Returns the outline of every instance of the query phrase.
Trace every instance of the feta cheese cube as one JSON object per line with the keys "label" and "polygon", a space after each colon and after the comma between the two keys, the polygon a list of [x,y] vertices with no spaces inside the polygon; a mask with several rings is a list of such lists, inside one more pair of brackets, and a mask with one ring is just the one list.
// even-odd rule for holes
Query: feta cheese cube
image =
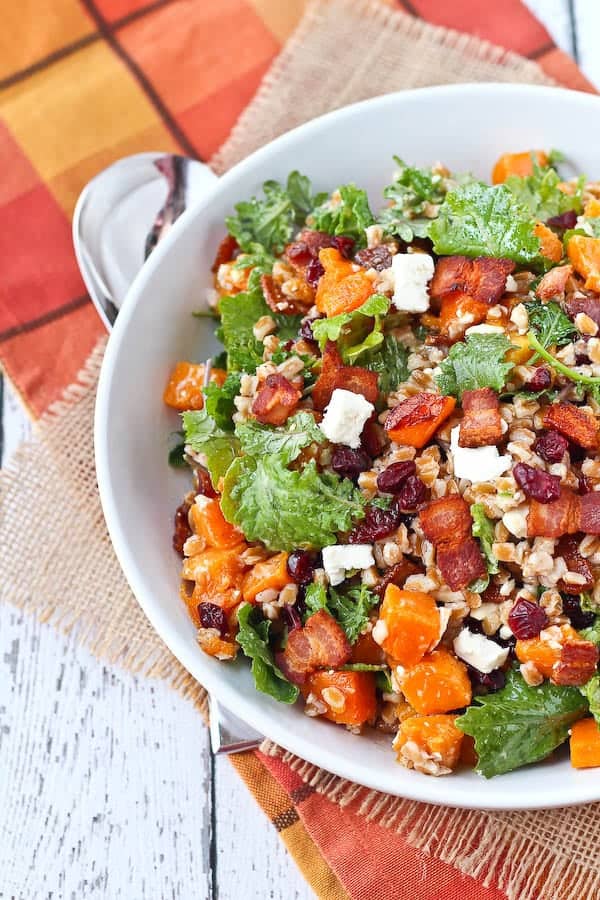
{"label": "feta cheese cube", "polygon": [[351,544],[349,545],[334,545],[323,548],[322,553],[323,565],[331,585],[335,586],[344,581],[346,571],[356,569],[361,570],[366,569],[375,564],[372,545],[366,544]]}
{"label": "feta cheese cube", "polygon": [[340,443],[355,449],[360,446],[360,436],[366,421],[371,417],[375,407],[361,395],[346,390],[336,388],[333,393],[320,426],[322,433],[333,443]]}
{"label": "feta cheese cube", "polygon": [[459,438],[460,426],[457,426],[451,430],[451,440],[450,451],[453,461],[454,473],[457,478],[464,478],[469,480],[473,483],[479,483],[496,479],[512,466],[512,460],[509,454],[500,456],[496,447],[492,445],[476,448],[464,448],[459,446],[458,442]]}
{"label": "feta cheese cube", "polygon": [[465,628],[458,634],[453,643],[455,653],[461,659],[481,672],[488,674],[503,665],[508,657],[509,649],[502,647],[480,634],[475,634]]}
{"label": "feta cheese cube", "polygon": [[392,270],[394,278],[394,292],[392,300],[397,309],[409,312],[425,312],[429,306],[429,295],[427,287],[434,273],[434,263],[432,257],[424,253],[411,253],[403,254],[397,253],[392,260]]}

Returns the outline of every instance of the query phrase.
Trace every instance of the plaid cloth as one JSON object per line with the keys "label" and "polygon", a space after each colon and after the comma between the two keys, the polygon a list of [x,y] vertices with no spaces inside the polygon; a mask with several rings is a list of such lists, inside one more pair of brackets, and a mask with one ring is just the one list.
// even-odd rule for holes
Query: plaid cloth
{"label": "plaid cloth", "polygon": [[[103,330],[85,291],[72,253],[70,220],[79,191],[94,174],[121,156],[146,150],[175,150],[207,160],[222,143],[302,13],[306,0],[222,0],[217,4],[194,0],[58,0],[42,5],[30,3],[5,5],[0,48],[0,157],[4,163],[0,199],[5,226],[0,235],[0,361],[32,415],[38,417],[75,378]],[[440,860],[418,853],[400,836],[360,817],[351,806],[342,810],[306,784],[281,760],[250,752],[231,760],[276,828],[316,893],[330,900],[341,898],[462,898],[466,900],[497,900],[505,895],[494,888],[485,887]],[[440,3],[436,0],[388,0],[389,4],[430,22],[480,36],[537,61],[549,76],[573,88],[593,90],[571,60],[556,48],[547,32],[519,0],[507,0],[494,6],[474,0]]]}

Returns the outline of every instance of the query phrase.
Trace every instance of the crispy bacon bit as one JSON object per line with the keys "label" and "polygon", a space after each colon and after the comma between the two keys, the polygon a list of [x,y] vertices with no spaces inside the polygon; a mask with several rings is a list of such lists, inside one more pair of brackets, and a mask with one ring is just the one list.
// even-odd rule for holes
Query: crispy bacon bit
{"label": "crispy bacon bit", "polygon": [[572,265],[566,265],[553,268],[542,277],[535,291],[536,295],[539,299],[546,300],[562,297],[565,291],[567,282],[572,273],[573,269]]}
{"label": "crispy bacon bit", "polygon": [[568,403],[559,402],[549,405],[544,413],[543,424],[545,428],[556,429],[571,441],[586,449],[596,449],[598,445],[598,439],[599,431],[597,422],[593,414]]}
{"label": "crispy bacon bit", "polygon": [[281,284],[275,281],[272,275],[263,274],[260,280],[263,293],[266,303],[273,312],[288,315],[305,314],[312,301],[312,294],[310,302],[304,296],[292,297],[285,295],[282,290]]}
{"label": "crispy bacon bit", "polygon": [[[565,305],[568,315],[574,320],[577,314],[583,313],[589,316],[596,324],[600,326],[600,297],[596,296],[576,296],[567,300]],[[557,270],[551,270],[550,274]]]}
{"label": "crispy bacon bit", "polygon": [[384,427],[390,438],[397,443],[421,448],[432,438],[435,432],[454,410],[456,403],[455,398],[427,392],[421,392],[408,398],[392,409],[385,419]]}
{"label": "crispy bacon bit", "polygon": [[586,684],[596,671],[599,657],[598,649],[592,642],[583,640],[569,640],[562,647],[560,659],[553,665],[551,679],[557,685],[579,686]]}
{"label": "crispy bacon bit", "polygon": [[462,403],[464,416],[460,426],[459,437],[459,446],[473,448],[497,444],[502,436],[502,421],[499,410],[499,403],[498,396],[492,388],[486,387],[480,389],[465,391],[462,396]]}
{"label": "crispy bacon bit", "polygon": [[431,297],[440,298],[455,291],[466,293],[474,300],[493,305],[504,295],[507,276],[513,272],[515,265],[512,260],[483,257],[472,259],[462,256],[442,257],[437,264],[430,288]]}
{"label": "crispy bacon bit", "polygon": [[448,586],[453,590],[458,590],[466,587],[475,580],[485,576],[487,570],[479,546],[472,535],[472,520],[468,504],[460,495],[452,495],[431,502],[419,515],[420,523],[426,537],[436,546],[437,564]]}
{"label": "crispy bacon bit", "polygon": [[579,530],[589,534],[600,535],[600,493],[596,492],[591,492],[584,494],[578,498],[580,510],[579,515]]}
{"label": "crispy bacon bit", "polygon": [[373,589],[376,594],[382,598],[388,585],[393,584],[402,588],[405,582],[408,577],[414,574],[424,574],[425,568],[419,563],[414,562],[404,556],[403,559],[386,571],[382,579]]}
{"label": "crispy bacon bit", "polygon": [[351,657],[351,647],[341,626],[325,610],[320,610],[309,618],[303,628],[297,628],[290,632],[285,650],[275,655],[277,664],[286,677],[295,684],[303,684],[309,674],[320,667],[337,667],[346,663]]}
{"label": "crispy bacon bit", "polygon": [[223,238],[218,247],[211,271],[215,274],[221,265],[231,261],[234,259],[239,248],[237,241],[233,236],[228,234]]}
{"label": "crispy bacon bit", "polygon": [[272,374],[267,377],[259,389],[252,406],[252,412],[260,423],[274,425],[283,425],[296,408],[302,395],[301,391],[294,387],[289,380],[280,374]]}
{"label": "crispy bacon bit", "polygon": [[579,552],[579,545],[583,535],[580,533],[572,535],[565,535],[560,538],[555,551],[555,555],[563,557],[567,566],[568,571],[576,573],[585,578],[585,583],[573,584],[564,579],[559,582],[559,590],[563,591],[570,594],[580,594],[581,592],[591,590],[594,585],[594,577],[590,566],[588,562]]}
{"label": "crispy bacon bit", "polygon": [[321,374],[314,386],[312,394],[313,403],[317,410],[324,410],[328,404],[335,389],[339,388],[358,394],[362,394],[370,403],[375,403],[378,395],[378,374],[357,366],[344,366],[335,342],[328,341],[323,353]]}
{"label": "crispy bacon bit", "polygon": [[541,503],[534,499],[530,501],[529,513],[527,519],[527,533],[530,537],[537,536],[557,538],[582,530],[580,524],[580,502],[582,498],[562,486],[560,496],[557,500],[547,503]]}

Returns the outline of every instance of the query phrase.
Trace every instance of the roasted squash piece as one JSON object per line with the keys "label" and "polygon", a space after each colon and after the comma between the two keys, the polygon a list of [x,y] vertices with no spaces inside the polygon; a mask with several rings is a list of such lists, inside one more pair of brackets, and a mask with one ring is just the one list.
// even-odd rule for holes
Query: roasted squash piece
{"label": "roasted squash piece", "polygon": [[204,538],[207,547],[224,549],[239,545],[243,540],[243,536],[239,530],[225,520],[217,498],[210,498],[202,496],[201,503],[196,502],[190,507],[189,517],[194,533]]}
{"label": "roasted squash piece", "polygon": [[254,565],[244,578],[242,586],[243,599],[250,602],[255,602],[257,594],[268,589],[273,589],[279,592],[282,588],[292,580],[287,569],[288,553],[281,552]]}
{"label": "roasted squash piece", "polygon": [[426,593],[401,589],[391,583],[387,588],[379,613],[379,618],[386,636],[381,642],[382,648],[395,662],[403,666],[412,666],[418,662],[438,643],[440,636],[440,615],[434,599]]}
{"label": "roasted squash piece", "polygon": [[362,268],[355,272],[356,266],[348,260],[344,259],[336,248],[327,248],[319,251],[319,259],[325,271],[318,284],[316,296],[316,306],[319,311],[329,317],[352,311],[361,306],[374,292],[373,282],[369,279]]}
{"label": "roasted squash piece", "polygon": [[377,707],[376,700],[375,679],[372,672],[339,671],[317,671],[310,675],[302,688],[302,692],[306,697],[312,692],[328,709],[323,713],[324,717],[336,723],[351,726],[361,726],[375,717]]}
{"label": "roasted squash piece", "polygon": [[502,155],[495,164],[492,171],[492,183],[497,184],[505,182],[509,176],[514,175],[521,177],[525,177],[533,174],[534,169],[532,155],[540,166],[547,166],[549,162],[549,158],[545,151],[539,150],[531,150],[517,153],[507,153]]}
{"label": "roasted squash piece", "polygon": [[[165,404],[179,411],[196,410],[202,409],[204,405],[203,386],[204,386],[205,368],[204,364],[199,364],[183,361],[178,361],[171,373],[163,397]],[[224,370],[213,368],[209,380],[222,386],[227,374]]]}
{"label": "roasted squash piece", "polygon": [[588,290],[600,292],[600,238],[589,237],[582,235],[573,235],[568,242],[567,253],[570,261],[577,272],[586,279],[584,287]]}
{"label": "roasted squash piece", "polygon": [[448,712],[466,707],[471,703],[472,695],[471,685],[465,665],[448,651],[440,647],[424,657],[419,663],[407,669],[401,678],[401,690],[412,707],[421,715],[430,715]]}
{"label": "roasted squash piece", "polygon": [[438,775],[449,774],[459,764],[464,735],[455,725],[456,716],[450,715],[411,716],[402,721],[393,744],[399,762],[406,766],[428,774]]}
{"label": "roasted squash piece", "polygon": [[595,718],[585,718],[574,723],[571,728],[570,745],[570,751],[571,765],[576,768],[600,767],[600,730]]}

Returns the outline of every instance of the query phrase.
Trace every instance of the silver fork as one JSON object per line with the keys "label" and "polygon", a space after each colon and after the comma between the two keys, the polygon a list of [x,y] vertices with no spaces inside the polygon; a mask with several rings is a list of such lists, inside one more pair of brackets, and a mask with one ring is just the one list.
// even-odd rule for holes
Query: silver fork
{"label": "silver fork", "polygon": [[[186,157],[153,153],[142,153],[123,158],[102,171],[89,182],[78,197],[73,219],[73,240],[76,258],[86,287],[100,317],[110,332],[131,284],[155,246],[185,209],[199,199],[218,177],[205,165]],[[210,736],[213,753],[218,754],[238,752],[256,747],[261,743],[263,737],[218,703],[214,696],[210,696]]]}

